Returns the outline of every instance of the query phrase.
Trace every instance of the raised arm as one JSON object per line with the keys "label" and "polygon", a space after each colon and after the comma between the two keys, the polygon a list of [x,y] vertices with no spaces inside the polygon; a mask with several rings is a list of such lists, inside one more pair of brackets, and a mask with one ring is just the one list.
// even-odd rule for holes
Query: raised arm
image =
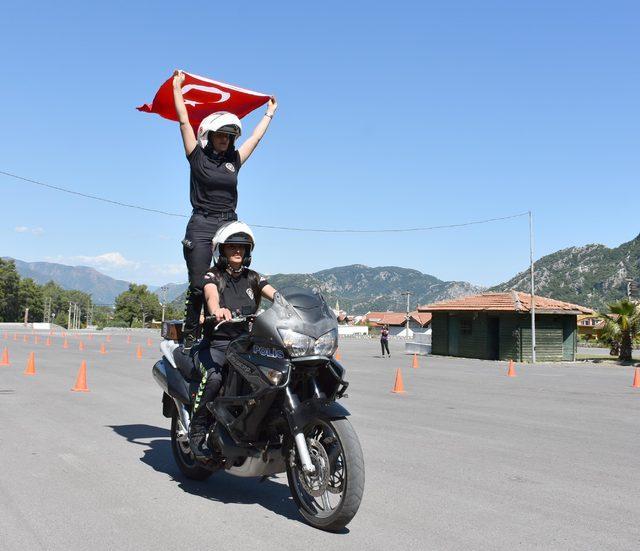
{"label": "raised arm", "polygon": [[196,138],[192,127],[189,120],[182,92],[182,84],[185,79],[184,73],[180,70],[175,70],[173,81],[173,93],[176,112],[179,120],[180,128],[186,155],[189,156],[195,148],[197,144]]}
{"label": "raised arm", "polygon": [[252,134],[239,148],[240,160],[242,165],[251,155],[266,132],[278,106],[275,96],[271,96],[267,107],[267,111],[255,128]]}

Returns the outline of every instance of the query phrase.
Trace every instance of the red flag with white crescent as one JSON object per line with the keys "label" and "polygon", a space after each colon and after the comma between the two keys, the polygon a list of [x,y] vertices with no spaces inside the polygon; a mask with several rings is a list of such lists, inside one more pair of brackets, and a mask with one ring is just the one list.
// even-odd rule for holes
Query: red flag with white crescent
{"label": "red flag with white crescent", "polygon": [[[232,113],[241,118],[262,105],[268,102],[270,95],[257,92],[216,81],[200,76],[184,72],[186,78],[182,84],[182,92],[190,122],[196,133],[202,119],[214,112],[225,111]],[[175,109],[173,94],[173,75],[163,83],[156,94],[151,104],[145,104],[136,108],[140,111],[158,114],[166,119],[177,121],[178,119]]]}

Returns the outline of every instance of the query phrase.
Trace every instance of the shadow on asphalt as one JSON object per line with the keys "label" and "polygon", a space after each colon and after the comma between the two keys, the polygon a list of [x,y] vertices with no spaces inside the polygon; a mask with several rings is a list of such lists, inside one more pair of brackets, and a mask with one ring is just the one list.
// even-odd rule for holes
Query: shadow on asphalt
{"label": "shadow on asphalt", "polygon": [[[208,481],[200,482],[187,479],[179,470],[175,463],[171,448],[169,429],[143,424],[130,424],[132,425],[109,426],[112,430],[130,442],[144,447],[143,456],[140,460],[157,471],[168,474],[178,483],[180,488],[191,494],[223,503],[256,504],[288,519],[303,522],[292,499],[288,486],[268,479],[264,482],[259,482],[257,478],[247,478],[235,477],[222,472],[214,473]],[[349,533],[347,528],[342,533]]]}

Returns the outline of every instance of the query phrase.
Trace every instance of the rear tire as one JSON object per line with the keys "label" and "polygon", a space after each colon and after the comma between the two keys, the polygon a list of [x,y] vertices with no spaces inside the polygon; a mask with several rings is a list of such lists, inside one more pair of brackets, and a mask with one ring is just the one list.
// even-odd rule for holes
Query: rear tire
{"label": "rear tire", "polygon": [[[337,439],[340,451],[336,452],[334,448],[325,449],[328,457],[333,457],[333,466],[329,468],[331,478],[337,477],[341,482],[341,497],[335,508],[331,507],[329,511],[318,507],[318,503],[307,493],[300,481],[301,473],[296,451],[295,453],[296,463],[293,467],[287,458],[287,477],[291,493],[300,513],[311,526],[322,530],[335,532],[343,529],[352,519],[358,511],[364,493],[365,474],[363,454],[358,437],[350,422],[345,418],[331,420],[315,419],[304,431],[307,440],[319,426],[329,435],[331,440]],[[328,500],[321,505],[330,504],[326,490],[324,494]],[[335,461],[336,456],[341,458],[339,462]],[[339,465],[339,469],[333,468]],[[335,495],[339,492],[331,492]]]}
{"label": "rear tire", "polygon": [[206,468],[197,461],[190,450],[187,439],[186,444],[183,437],[182,441],[178,435],[180,427],[178,420],[178,414],[174,407],[171,423],[171,446],[173,455],[177,465],[181,472],[189,479],[202,481],[207,479],[213,474],[212,470]]}

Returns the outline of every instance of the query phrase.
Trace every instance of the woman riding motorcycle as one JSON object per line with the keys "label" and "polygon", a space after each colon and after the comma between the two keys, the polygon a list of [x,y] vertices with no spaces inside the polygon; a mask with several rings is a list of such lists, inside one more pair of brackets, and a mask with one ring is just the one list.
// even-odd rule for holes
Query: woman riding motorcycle
{"label": "woman riding motorcycle", "polygon": [[[246,316],[256,313],[262,296],[272,300],[276,291],[265,278],[249,268],[252,253],[255,243],[253,233],[249,226],[239,220],[222,225],[216,233],[212,242],[214,265],[204,276],[204,294],[206,311],[218,322],[231,319],[235,316]],[[218,393],[222,383],[222,366],[226,349],[231,341],[247,332],[248,328],[246,324],[233,323],[224,325],[217,331],[213,332],[211,325],[205,325],[204,334],[205,339],[200,347],[197,367],[202,378],[195,398],[190,429],[190,446],[195,456],[201,459],[211,457],[211,451],[207,448],[206,439],[207,430],[211,421],[211,415],[204,405],[214,399]],[[205,362],[200,361],[200,357],[206,357]],[[203,349],[208,345],[208,351]]]}

